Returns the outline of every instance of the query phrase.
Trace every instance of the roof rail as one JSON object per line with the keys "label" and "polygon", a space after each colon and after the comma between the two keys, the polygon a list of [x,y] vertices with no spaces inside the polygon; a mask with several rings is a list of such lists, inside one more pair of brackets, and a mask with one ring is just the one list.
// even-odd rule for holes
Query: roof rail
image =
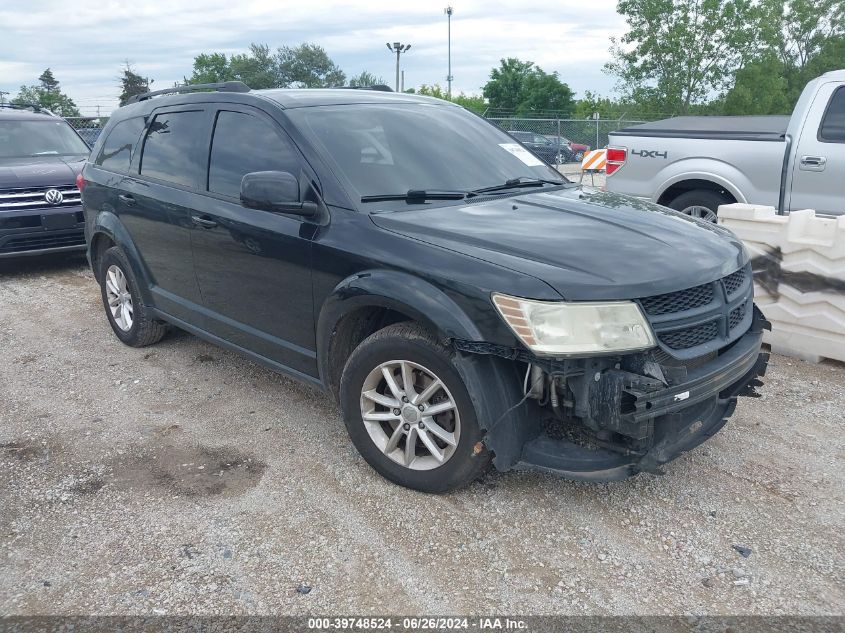
{"label": "roof rail", "polygon": [[375,91],[388,92],[394,92],[393,89],[386,85],[382,84],[375,84],[377,85],[365,86],[340,86],[337,88],[346,89],[369,90]]}
{"label": "roof rail", "polygon": [[203,84],[190,84],[154,91],[143,93],[130,97],[127,102],[127,105],[149,99],[155,96],[170,94],[185,93],[203,91],[234,92],[243,93],[250,92],[251,88],[241,81],[228,81],[224,82]]}
{"label": "roof rail", "polygon": [[52,116],[58,116],[48,109],[38,104],[32,103],[4,103],[0,103],[0,108],[4,108],[22,110],[30,110],[36,113],[43,113]]}

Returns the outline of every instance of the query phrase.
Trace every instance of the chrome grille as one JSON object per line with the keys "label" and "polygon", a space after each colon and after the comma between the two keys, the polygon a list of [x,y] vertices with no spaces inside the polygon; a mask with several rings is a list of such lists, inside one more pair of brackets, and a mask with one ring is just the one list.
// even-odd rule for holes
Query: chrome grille
{"label": "chrome grille", "polygon": [[[43,187],[0,191],[0,212],[8,210],[20,210],[44,208],[59,208],[67,206],[79,205],[81,201],[81,192],[72,184],[52,187]],[[62,195],[62,202],[58,204],[49,204],[46,199],[46,193],[51,190],[58,190]]]}

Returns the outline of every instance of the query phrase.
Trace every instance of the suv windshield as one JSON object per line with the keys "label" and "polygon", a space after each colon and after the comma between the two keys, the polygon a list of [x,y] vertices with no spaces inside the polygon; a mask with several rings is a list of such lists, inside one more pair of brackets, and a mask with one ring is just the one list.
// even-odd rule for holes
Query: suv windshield
{"label": "suv windshield", "polygon": [[0,121],[0,158],[30,157],[52,155],[85,155],[89,153],[89,148],[64,120],[56,119],[46,119],[42,120],[20,120]]}
{"label": "suv windshield", "polygon": [[458,107],[421,104],[384,105],[327,106],[290,109],[287,114],[318,146],[322,146],[360,197],[400,194],[410,191],[469,191],[498,186],[518,179],[566,181],[562,176],[498,128]]}

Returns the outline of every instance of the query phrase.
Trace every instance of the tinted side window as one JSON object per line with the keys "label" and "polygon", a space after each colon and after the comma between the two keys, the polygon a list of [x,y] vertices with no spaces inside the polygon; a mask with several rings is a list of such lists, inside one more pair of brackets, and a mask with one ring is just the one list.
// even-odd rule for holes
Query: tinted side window
{"label": "tinted side window", "polygon": [[134,147],[145,125],[143,117],[135,117],[117,123],[106,138],[96,161],[97,165],[112,171],[125,172],[129,170]]}
{"label": "tinted side window", "polygon": [[202,170],[197,150],[206,140],[206,135],[204,121],[205,113],[200,111],[163,113],[156,115],[149,127],[144,144],[140,170],[142,175],[160,179],[189,187],[196,187],[197,176]]}
{"label": "tinted side window", "polygon": [[829,104],[819,131],[819,140],[829,142],[845,143],[845,86],[838,88],[834,93]]}
{"label": "tinted side window", "polygon": [[238,112],[222,111],[217,115],[210,158],[208,178],[208,190],[215,193],[238,198],[242,178],[247,173],[258,171],[287,171],[299,176],[299,160],[291,143],[286,139],[282,139],[270,123],[253,116]]}

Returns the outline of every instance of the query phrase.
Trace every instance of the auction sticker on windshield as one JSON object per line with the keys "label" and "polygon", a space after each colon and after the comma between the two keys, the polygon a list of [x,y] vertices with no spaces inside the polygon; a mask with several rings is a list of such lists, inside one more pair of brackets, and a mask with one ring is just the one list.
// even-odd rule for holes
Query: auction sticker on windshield
{"label": "auction sticker on windshield", "polygon": [[501,143],[498,145],[521,160],[526,166],[540,166],[544,163],[525,148],[517,143]]}

